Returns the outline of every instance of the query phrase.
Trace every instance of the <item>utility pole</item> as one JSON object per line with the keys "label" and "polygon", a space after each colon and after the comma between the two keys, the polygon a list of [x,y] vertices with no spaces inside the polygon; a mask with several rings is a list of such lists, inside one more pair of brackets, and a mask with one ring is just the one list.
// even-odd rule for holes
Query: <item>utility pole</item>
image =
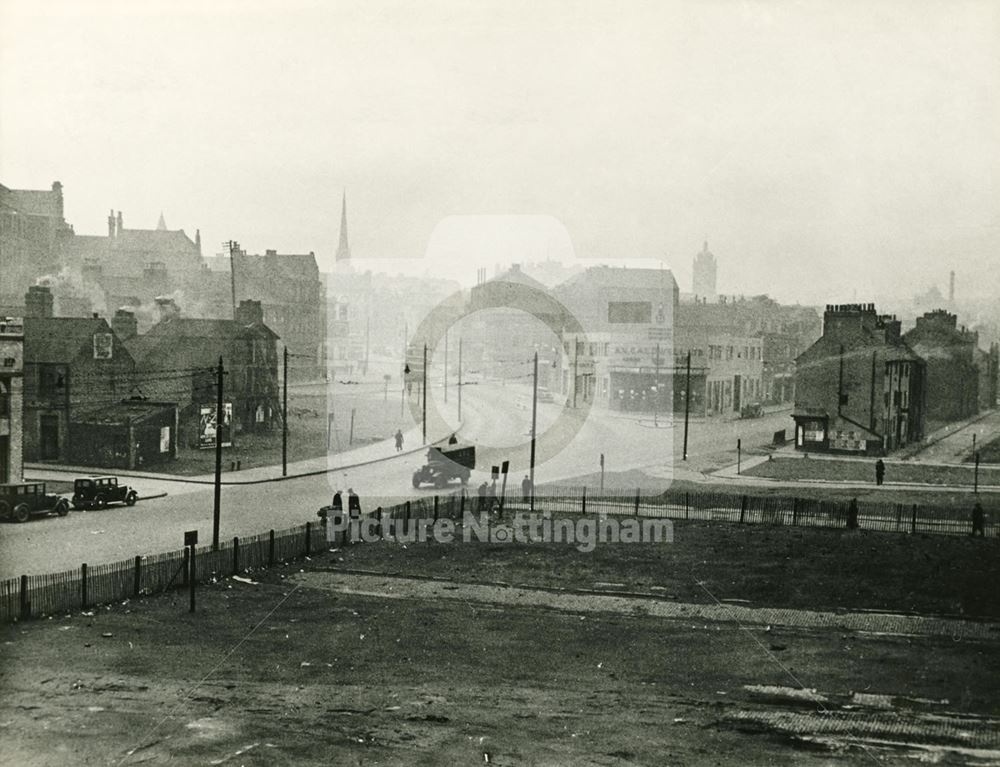
{"label": "utility pole", "polygon": [[573,408],[577,408],[577,392],[579,376],[578,375],[578,360],[580,343],[578,338],[574,336],[574,364],[573,369],[574,369],[573,392]]}
{"label": "utility pole", "polygon": [[217,390],[215,464],[214,499],[213,516],[213,539],[212,546],[213,550],[218,550],[219,544],[220,512],[221,506],[221,477],[222,455],[222,429],[224,416],[223,393],[223,380],[224,370],[222,357],[220,355],[217,370]]}
{"label": "utility pole", "polygon": [[659,399],[662,395],[659,379],[660,361],[660,345],[658,341],[656,344],[656,350],[654,363],[655,367],[654,379],[654,383],[656,391],[656,398],[653,403],[654,409],[654,427],[658,427],[658,421]]}
{"label": "utility pole", "polygon": [[427,344],[424,342],[423,351],[422,389],[422,430],[423,444],[427,443]]}
{"label": "utility pole", "polygon": [[287,476],[287,454],[288,432],[288,374],[289,354],[287,346],[284,346],[283,357],[283,406],[282,429],[282,477]]}
{"label": "utility pole", "polygon": [[459,340],[458,359],[458,377],[457,381],[458,391],[458,419],[461,423],[462,413],[462,340],[461,336]]}
{"label": "utility pole", "polygon": [[538,354],[536,350],[533,360],[533,389],[532,412],[531,440],[530,447],[530,510],[534,512],[535,490],[534,484],[535,480],[536,440],[537,414],[538,382]]}
{"label": "utility pole", "polygon": [[235,256],[239,251],[239,243],[235,241],[229,241],[225,244],[228,248],[230,256],[231,278],[231,294],[233,319],[236,319],[236,290],[235,267]]}
{"label": "utility pole", "polygon": [[369,312],[366,318],[365,346],[364,367],[364,375],[367,376],[369,364],[370,346],[370,306],[369,308]]}
{"label": "utility pole", "polygon": [[685,402],[684,436],[683,445],[683,460],[686,461],[688,454],[688,438],[689,416],[691,392],[691,353],[689,349],[687,354],[686,367]]}
{"label": "utility pole", "polygon": [[404,320],[403,354],[404,368],[401,377],[401,409],[400,413],[401,419],[405,411],[405,401],[406,389],[408,382],[408,325]]}
{"label": "utility pole", "polygon": [[444,352],[444,402],[448,403],[448,331],[446,328],[444,339],[445,343]]}

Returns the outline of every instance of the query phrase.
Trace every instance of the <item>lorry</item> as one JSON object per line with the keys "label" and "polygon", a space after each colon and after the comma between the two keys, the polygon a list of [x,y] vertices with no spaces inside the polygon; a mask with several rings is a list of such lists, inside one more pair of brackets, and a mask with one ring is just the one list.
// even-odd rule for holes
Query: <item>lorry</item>
{"label": "lorry", "polygon": [[420,488],[422,484],[431,484],[437,487],[444,487],[454,479],[458,479],[463,485],[468,482],[471,472],[475,467],[475,446],[461,446],[450,444],[443,447],[431,447],[427,453],[426,463],[413,474],[412,483],[414,488]]}

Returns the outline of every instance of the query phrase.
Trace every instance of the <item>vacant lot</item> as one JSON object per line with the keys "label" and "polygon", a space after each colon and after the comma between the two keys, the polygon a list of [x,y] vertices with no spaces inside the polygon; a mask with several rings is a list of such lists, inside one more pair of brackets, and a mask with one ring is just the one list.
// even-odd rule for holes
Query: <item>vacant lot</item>
{"label": "vacant lot", "polygon": [[[526,546],[359,544],[304,563],[253,575],[256,584],[227,580],[200,589],[198,613],[188,614],[185,594],[137,601],[81,615],[4,627],[0,675],[0,732],[5,762],[20,765],[230,764],[235,765],[423,764],[574,765],[862,764],[927,754],[925,748],[944,750],[949,760],[967,746],[997,756],[998,695],[991,669],[996,643],[914,635],[892,636],[840,629],[810,630],[654,617],[645,613],[500,605],[464,594],[436,600],[377,593],[344,593],[309,585],[326,568],[365,567],[446,573],[458,583],[504,575],[505,579],[593,588],[606,578],[636,589],[666,584],[680,597],[708,599],[697,578],[719,597],[772,594],[774,603],[797,604],[818,590],[812,604],[867,603],[877,586],[873,565],[863,576],[853,571],[862,556],[885,562],[883,576],[904,561],[924,591],[932,581],[918,571],[944,563],[932,552],[939,541],[911,540],[907,554],[885,551],[885,538],[812,536],[812,531],[761,531],[736,528],[710,541],[701,525],[677,530],[682,544],[627,560],[620,546],[598,558],[573,551]],[[805,566],[781,564],[820,555],[812,564],[818,574],[803,585],[779,586],[806,573]],[[901,576],[883,590],[910,604]],[[970,569],[995,582],[994,567],[979,563]],[[816,737],[833,719],[840,729],[834,736]],[[936,578],[960,583],[963,577],[949,570]],[[978,551],[995,562],[995,547]],[[865,582],[864,591],[839,584]]]}

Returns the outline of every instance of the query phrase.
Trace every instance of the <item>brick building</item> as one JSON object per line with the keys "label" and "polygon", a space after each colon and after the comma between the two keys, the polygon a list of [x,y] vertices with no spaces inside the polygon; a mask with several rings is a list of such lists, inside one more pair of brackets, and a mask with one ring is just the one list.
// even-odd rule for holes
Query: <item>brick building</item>
{"label": "brick building", "polygon": [[979,411],[979,369],[977,364],[978,334],[958,326],[956,315],[939,308],[917,317],[915,327],[904,334],[904,340],[926,363],[927,394],[926,415],[929,420],[947,422],[968,418]]}
{"label": "brick building", "polygon": [[64,220],[62,184],[56,180],[49,190],[15,190],[0,184],[0,263],[3,269],[3,279],[0,288],[0,305],[9,306],[18,304],[26,287],[35,283],[36,279],[45,274],[58,272],[60,268],[59,256],[63,242],[72,237],[72,228]]}
{"label": "brick building", "polygon": [[106,320],[100,317],[80,318],[52,317],[52,296],[43,288],[33,288],[26,299],[26,314],[24,322],[24,456],[26,461],[69,461],[73,453],[71,425],[78,416],[119,403],[133,393],[135,366],[133,358]]}
{"label": "brick building", "polygon": [[289,377],[294,381],[323,380],[326,375],[326,361],[327,311],[325,287],[321,280],[314,252],[303,255],[278,254],[275,250],[267,250],[264,255],[249,255],[242,251],[233,255],[230,261],[236,270],[233,276],[236,301],[255,300],[261,303],[264,324],[275,332],[290,350]]}
{"label": "brick building", "polygon": [[875,454],[894,450],[921,439],[924,433],[926,386],[925,363],[902,339],[900,322],[891,316],[877,314],[873,303],[827,306],[823,321],[823,335],[796,359],[794,423],[796,447],[801,450],[854,452]]}
{"label": "brick building", "polygon": [[0,317],[0,483],[19,483],[23,477],[23,372],[24,324],[22,318]]}
{"label": "brick building", "polygon": [[583,330],[574,331],[569,320],[563,335],[560,393],[572,404],[590,403],[616,410],[668,413],[674,404],[674,359],[672,321],[679,294],[678,286],[671,272],[665,269],[636,269],[599,266],[590,268],[557,286],[553,292]]}
{"label": "brick building", "polygon": [[686,353],[691,352],[692,368],[692,388],[691,413],[697,415],[719,415],[739,413],[744,406],[760,403],[763,391],[762,337],[733,335],[723,329],[686,324],[674,328],[674,351],[678,376],[686,375]]}
{"label": "brick building", "polygon": [[[261,302],[245,300],[238,306],[236,320],[196,319],[173,316],[156,324],[145,334],[132,337],[127,343],[141,372],[137,377],[137,386],[141,394],[152,400],[174,402],[178,406],[180,417],[181,444],[191,447],[198,445],[201,408],[209,408],[213,413],[216,406],[216,371],[218,360],[222,356],[226,375],[224,382],[224,401],[232,404],[232,414],[236,433],[266,431],[280,422],[278,337],[263,321]],[[123,326],[130,320],[122,313],[116,321]]]}

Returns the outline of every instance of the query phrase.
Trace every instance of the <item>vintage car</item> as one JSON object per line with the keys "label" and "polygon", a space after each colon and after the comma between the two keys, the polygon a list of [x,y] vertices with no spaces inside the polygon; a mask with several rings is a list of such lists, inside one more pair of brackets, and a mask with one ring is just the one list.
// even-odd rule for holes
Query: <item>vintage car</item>
{"label": "vintage car", "polygon": [[461,446],[453,444],[443,447],[432,447],[428,450],[426,464],[414,473],[412,480],[413,487],[418,488],[425,483],[430,483],[437,487],[445,487],[452,479],[459,479],[463,485],[468,482],[472,470],[475,466],[475,446]]}
{"label": "vintage car", "polygon": [[743,407],[741,411],[741,418],[755,418],[763,416],[763,407],[759,404],[755,403],[753,404],[749,404]]}
{"label": "vintage car", "polygon": [[69,511],[69,502],[61,496],[47,494],[45,483],[0,484],[0,519],[21,522],[26,522],[32,514],[48,514],[54,512],[60,516],[66,516]]}
{"label": "vintage car", "polygon": [[74,481],[74,494],[72,499],[73,509],[103,508],[110,503],[121,502],[128,506],[134,506],[138,499],[138,493],[132,488],[126,485],[119,485],[117,477],[113,476],[94,476],[85,478],[79,478]]}

